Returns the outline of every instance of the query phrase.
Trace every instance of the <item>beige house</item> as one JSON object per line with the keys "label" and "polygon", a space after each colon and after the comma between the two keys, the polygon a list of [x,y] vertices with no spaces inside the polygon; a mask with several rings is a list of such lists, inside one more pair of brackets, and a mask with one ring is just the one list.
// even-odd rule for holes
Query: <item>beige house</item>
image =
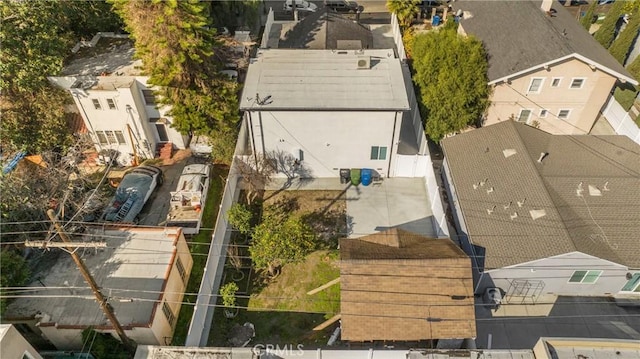
{"label": "beige house", "polygon": [[491,103],[484,121],[485,126],[511,119],[531,125],[553,134],[584,134],[589,133],[602,108],[606,103],[617,81],[638,84],[636,80],[592,37],[560,3],[551,0],[501,1],[483,1],[462,0],[452,3],[456,14],[462,14],[458,31],[465,35],[473,35],[482,40],[489,57],[488,79],[492,88]]}
{"label": "beige house", "polygon": [[[193,263],[188,247],[181,229],[172,227],[159,228],[89,227],[82,236],[83,241],[105,241],[107,248],[86,248],[81,256],[102,292],[106,296],[127,336],[138,344],[168,345],[171,341]],[[29,297],[20,297],[10,304],[4,314],[4,321],[18,324],[20,331],[30,338],[44,338],[44,343],[31,342],[35,345],[53,344],[58,350],[77,350],[83,347],[81,332],[90,326],[101,332],[110,333],[118,338],[111,324],[105,316],[70,256],[62,253],[58,261],[35,282],[29,285],[34,288]]]}
{"label": "beige house", "polygon": [[0,358],[5,358],[9,359],[13,358],[26,359],[42,359],[42,357],[24,337],[20,333],[12,324],[0,324]]}
{"label": "beige house", "polygon": [[432,339],[457,339],[474,338],[476,333],[471,264],[469,257],[448,238],[435,239],[393,227],[386,231],[354,239],[341,239],[340,244],[341,315],[342,341],[416,341]]}

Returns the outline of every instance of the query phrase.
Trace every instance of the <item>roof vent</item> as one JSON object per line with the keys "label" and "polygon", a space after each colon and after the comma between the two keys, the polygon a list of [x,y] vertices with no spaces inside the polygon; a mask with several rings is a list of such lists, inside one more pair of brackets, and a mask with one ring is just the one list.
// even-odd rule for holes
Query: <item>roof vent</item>
{"label": "roof vent", "polygon": [[546,213],[545,209],[541,209],[537,210],[534,209],[529,211],[532,218],[534,220],[538,219],[545,216],[546,214]]}
{"label": "roof vent", "polygon": [[516,154],[518,152],[514,149],[506,149],[502,151],[505,158],[507,158]]}
{"label": "roof vent", "polygon": [[514,212],[514,213],[510,215],[510,219],[513,220],[518,217],[518,213],[516,212]]}
{"label": "roof vent", "polygon": [[370,69],[371,61],[370,56],[358,56],[357,63],[357,69]]}
{"label": "roof vent", "polygon": [[549,154],[545,152],[542,152],[540,155],[538,160],[537,161],[538,163],[542,163],[543,159]]}
{"label": "roof vent", "polygon": [[550,12],[551,11],[552,3],[553,5],[553,0],[543,0],[541,6],[542,11],[546,12]]}
{"label": "roof vent", "polygon": [[588,189],[590,197],[591,196],[602,196],[602,194],[601,190],[594,186],[590,185],[588,185]]}

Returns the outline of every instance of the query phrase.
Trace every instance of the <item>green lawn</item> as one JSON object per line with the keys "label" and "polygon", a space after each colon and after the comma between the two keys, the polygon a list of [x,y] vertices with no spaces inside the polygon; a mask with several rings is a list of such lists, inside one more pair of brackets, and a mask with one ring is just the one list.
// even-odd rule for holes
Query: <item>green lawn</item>
{"label": "green lawn", "polygon": [[[215,223],[218,213],[219,206],[224,188],[224,180],[228,174],[228,167],[220,165],[215,165],[212,171],[206,204],[204,208],[203,217],[201,227],[207,229],[202,229],[199,233],[187,241],[191,241],[190,250],[194,261],[186,291],[186,293],[197,293],[199,290],[203,273],[208,256],[209,246]],[[192,304],[183,304],[179,313],[173,338],[171,345],[183,346],[185,342],[193,311],[197,296],[188,294],[184,296],[183,302]]]}

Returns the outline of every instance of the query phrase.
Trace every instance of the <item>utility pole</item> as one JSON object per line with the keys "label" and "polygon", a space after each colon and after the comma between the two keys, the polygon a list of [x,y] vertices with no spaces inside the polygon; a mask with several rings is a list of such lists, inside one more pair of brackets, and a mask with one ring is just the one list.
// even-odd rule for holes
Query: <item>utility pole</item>
{"label": "utility pole", "polygon": [[50,208],[47,212],[47,214],[63,242],[70,244],[67,251],[69,252],[84,278],[91,288],[98,302],[109,320],[113,326],[116,332],[125,346],[130,349],[132,346],[130,341],[116,317],[111,306],[107,301],[107,299],[101,292],[90,272],[82,260],[73,249],[73,244],[59,223],[54,211]]}

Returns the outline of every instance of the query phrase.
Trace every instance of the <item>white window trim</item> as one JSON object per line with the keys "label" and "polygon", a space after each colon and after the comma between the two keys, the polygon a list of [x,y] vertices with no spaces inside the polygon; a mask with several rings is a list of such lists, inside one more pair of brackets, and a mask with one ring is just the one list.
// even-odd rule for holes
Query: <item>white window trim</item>
{"label": "white window trim", "polygon": [[[637,283],[635,287],[631,288],[629,291],[620,289],[620,293],[631,293],[636,294],[640,293],[635,291],[635,290],[640,287],[640,282]],[[623,287],[624,288],[628,282],[632,280],[634,275],[640,275],[640,273],[635,273],[631,276],[633,277],[627,281]]]}
{"label": "white window trim", "polygon": [[22,356],[21,358],[25,358],[25,357],[29,359],[35,359],[33,355],[27,351],[25,351]]}
{"label": "white window trim", "polygon": [[[114,98],[108,98],[105,100],[107,104],[107,108],[110,110],[117,110],[118,108],[118,107]],[[113,108],[111,108],[109,100],[110,101],[113,103]]]}
{"label": "white window trim", "polygon": [[[543,87],[545,82],[545,78],[543,77],[534,77],[532,78],[531,79],[529,85],[527,89],[527,94],[539,94],[541,91]],[[541,80],[541,82],[539,86],[537,91],[532,91],[530,90],[532,85],[535,80]]]}
{"label": "white window trim", "polygon": [[[587,78],[585,77],[573,77],[572,79],[571,77],[571,81],[569,84],[569,89],[572,90],[578,90],[583,88],[587,80]],[[580,87],[572,87],[573,83],[576,80],[582,80]]]}
{"label": "white window trim", "polygon": [[[567,281],[568,284],[575,284],[579,285],[586,284],[596,284],[598,280],[603,273],[603,271],[601,270],[586,270],[583,269],[579,270],[575,270],[571,275]],[[587,272],[585,274],[579,282],[572,282],[570,281],[572,276],[578,271],[583,271]],[[599,272],[594,282],[587,283],[583,282],[586,277],[588,276],[589,272]]]}
{"label": "white window trim", "polygon": [[[538,117],[541,118],[547,118],[549,111],[546,109],[541,109],[539,112]],[[544,110],[544,115],[543,113]]]}
{"label": "white window trim", "polygon": [[[563,120],[568,120],[570,118],[572,111],[572,109],[568,109],[564,108],[558,110],[558,114],[557,115],[558,119]],[[561,117],[559,113],[563,111],[568,111],[568,113],[566,117]]]}
{"label": "white window trim", "polygon": [[[100,100],[101,99],[95,98],[91,98],[91,102],[94,109],[95,110],[99,111],[104,109]],[[96,100],[97,102],[97,106],[99,107],[96,107]]]}
{"label": "white window trim", "polygon": [[[562,83],[563,77],[552,77],[551,83],[551,87],[554,88],[558,88],[560,87]],[[556,80],[560,80],[559,81],[557,86],[553,86],[553,82]]]}
{"label": "white window trim", "polygon": [[[515,120],[517,122],[529,124],[533,113],[533,109],[525,108],[521,108]],[[519,121],[520,118],[523,111],[529,111],[529,115],[526,121]]]}

